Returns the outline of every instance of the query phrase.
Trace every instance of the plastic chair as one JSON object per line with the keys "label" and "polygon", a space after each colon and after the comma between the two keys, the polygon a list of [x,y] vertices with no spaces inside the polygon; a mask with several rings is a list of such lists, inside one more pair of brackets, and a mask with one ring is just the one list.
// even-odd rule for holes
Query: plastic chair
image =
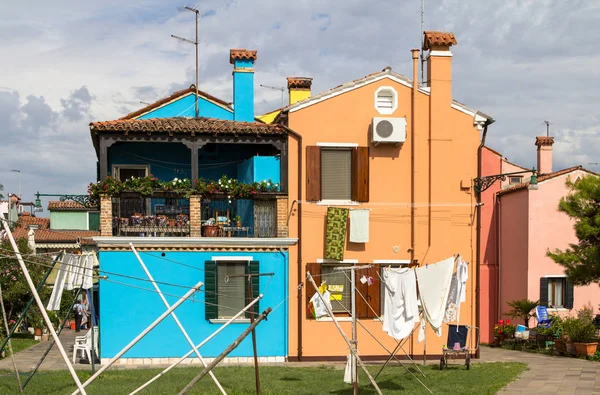
{"label": "plastic chair", "polygon": [[[92,349],[95,353],[98,348],[98,326],[94,326],[93,329],[89,331],[83,336],[79,336],[75,338],[75,341],[73,353],[73,363],[75,363],[77,357],[78,351],[82,351],[82,357],[87,355],[88,361],[91,361],[92,355]],[[92,345],[92,330],[94,335],[94,344],[92,348]]]}
{"label": "plastic chair", "polygon": [[548,328],[551,326],[552,322],[548,315],[547,308],[546,306],[537,306],[536,309],[536,314],[538,322],[538,327]]}

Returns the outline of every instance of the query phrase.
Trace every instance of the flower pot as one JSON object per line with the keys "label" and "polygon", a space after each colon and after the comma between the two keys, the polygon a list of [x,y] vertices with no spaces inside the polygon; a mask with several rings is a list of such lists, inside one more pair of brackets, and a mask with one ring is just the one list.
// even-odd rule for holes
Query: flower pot
{"label": "flower pot", "polygon": [[42,329],[40,328],[35,328],[34,333],[35,336],[41,336],[42,334]]}
{"label": "flower pot", "polygon": [[241,221],[237,221],[236,224],[237,227],[242,227],[242,222]]}
{"label": "flower pot", "polygon": [[576,356],[576,349],[574,343],[569,341],[569,342],[566,343],[566,351],[568,355],[572,356]]}
{"label": "flower pot", "polygon": [[75,330],[75,323],[73,320],[70,324],[70,328],[71,330]]}
{"label": "flower pot", "polygon": [[175,219],[169,219],[169,225],[170,227],[174,227],[176,222]]}
{"label": "flower pot", "polygon": [[554,349],[561,355],[566,353],[567,351],[567,349],[566,344],[564,340],[558,340],[558,339],[554,341]]}
{"label": "flower pot", "polygon": [[207,225],[202,228],[203,232],[203,235],[206,237],[217,237],[218,233],[218,226],[214,225]]}
{"label": "flower pot", "polygon": [[595,354],[597,349],[598,343],[580,343],[576,342],[574,343],[573,343],[575,347],[577,356],[590,356]]}

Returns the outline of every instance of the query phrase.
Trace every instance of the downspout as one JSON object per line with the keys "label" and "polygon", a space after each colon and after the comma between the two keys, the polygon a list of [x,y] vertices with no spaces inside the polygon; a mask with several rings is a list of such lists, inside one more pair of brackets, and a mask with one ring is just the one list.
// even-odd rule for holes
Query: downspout
{"label": "downspout", "polygon": [[[481,265],[481,255],[480,251],[481,247],[481,194],[474,191],[476,198],[476,213],[477,217],[476,234],[476,269],[477,273],[476,278],[476,311],[475,326],[480,329],[480,310],[481,306],[480,289]],[[485,122],[481,142],[478,148],[477,157],[477,177],[482,178],[482,151],[485,143],[488,127],[496,120],[488,118]],[[475,358],[480,358],[480,351],[478,346],[475,356]]]}
{"label": "downspout", "polygon": [[411,166],[411,197],[410,220],[411,225],[410,232],[410,237],[411,241],[410,248],[410,259],[412,265],[415,259],[415,184],[416,180],[415,157],[415,136],[416,112],[415,108],[416,104],[416,99],[418,88],[418,67],[419,49],[411,49],[413,64],[413,80],[411,100]]}
{"label": "downspout", "polygon": [[[285,125],[284,123],[288,123],[287,113],[285,117],[279,117],[280,124],[287,130],[288,134],[294,137],[298,142],[298,176],[297,174],[298,183],[297,187],[298,191],[298,200],[291,203],[297,203],[298,209],[298,222],[297,226],[298,238],[297,246],[298,250],[297,257],[297,271],[298,281],[302,283],[302,214],[302,160],[302,136]],[[299,286],[297,289],[297,308],[298,312],[297,323],[297,331],[298,335],[297,342],[297,355],[298,361],[302,361],[302,324],[303,316],[302,301],[303,287]]]}
{"label": "downspout", "polygon": [[499,319],[501,315],[501,294],[500,283],[501,267],[500,263],[501,255],[500,249],[501,243],[501,233],[500,235],[501,226],[500,222],[501,218],[501,196],[496,193],[496,212],[497,216],[496,227],[497,227],[496,234],[496,254],[497,276],[496,286],[497,288],[497,303],[496,310],[497,308],[495,320]]}

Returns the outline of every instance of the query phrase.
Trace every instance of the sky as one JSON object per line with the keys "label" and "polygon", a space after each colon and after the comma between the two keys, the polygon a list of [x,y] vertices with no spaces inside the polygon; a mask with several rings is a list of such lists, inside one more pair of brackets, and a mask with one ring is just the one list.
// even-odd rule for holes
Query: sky
{"label": "sky", "polygon": [[[195,32],[194,14],[177,7],[191,4],[200,10],[199,39],[200,89],[229,102],[233,96],[229,48],[245,48],[259,51],[255,69],[256,114],[281,107],[281,91],[259,87],[263,85],[285,87],[287,76],[313,77],[313,94],[391,66],[393,70],[412,78],[410,49],[421,47],[421,0],[381,0],[374,2],[355,0],[295,0],[209,0],[192,3],[151,0],[67,0],[19,2],[0,0],[0,183],[6,192],[18,193],[20,180],[23,201],[34,201],[36,191],[48,194],[86,194],[88,184],[96,180],[96,156],[90,139],[89,122],[115,119],[163,97],[194,82],[194,46],[171,38],[171,34],[194,40]],[[593,49],[600,34],[600,1],[510,0],[425,0],[424,29],[454,32],[458,43],[453,49],[453,98],[496,119],[489,128],[487,145],[500,152],[511,161],[527,167],[536,166],[535,136],[546,134],[545,120],[550,121],[550,134],[555,137],[553,170],[580,165],[596,171],[600,169],[600,110],[600,54]]]}

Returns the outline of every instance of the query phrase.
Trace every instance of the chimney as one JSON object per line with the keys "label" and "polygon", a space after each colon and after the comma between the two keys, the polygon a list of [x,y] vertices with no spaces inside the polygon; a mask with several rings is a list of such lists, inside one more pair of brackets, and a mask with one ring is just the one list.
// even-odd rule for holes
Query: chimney
{"label": "chimney", "polygon": [[287,77],[289,96],[289,103],[290,105],[295,103],[306,99],[310,97],[311,93],[312,78],[302,77]]}
{"label": "chimney", "polygon": [[[431,100],[450,108],[452,101],[452,54],[450,51],[450,47],[457,44],[454,34],[450,32],[446,32],[424,31],[423,51],[429,51],[427,58],[427,85],[430,89]],[[431,103],[434,107],[436,103]],[[436,107],[432,109],[438,110]]]}
{"label": "chimney", "polygon": [[233,98],[234,120],[239,121],[254,122],[254,71],[253,67],[257,57],[257,51],[253,50],[239,49],[230,49],[230,63],[234,65],[233,76]]}
{"label": "chimney", "polygon": [[545,174],[552,173],[552,146],[554,142],[554,138],[545,136],[537,136],[536,139],[535,144],[537,147],[537,166],[539,174]]}

